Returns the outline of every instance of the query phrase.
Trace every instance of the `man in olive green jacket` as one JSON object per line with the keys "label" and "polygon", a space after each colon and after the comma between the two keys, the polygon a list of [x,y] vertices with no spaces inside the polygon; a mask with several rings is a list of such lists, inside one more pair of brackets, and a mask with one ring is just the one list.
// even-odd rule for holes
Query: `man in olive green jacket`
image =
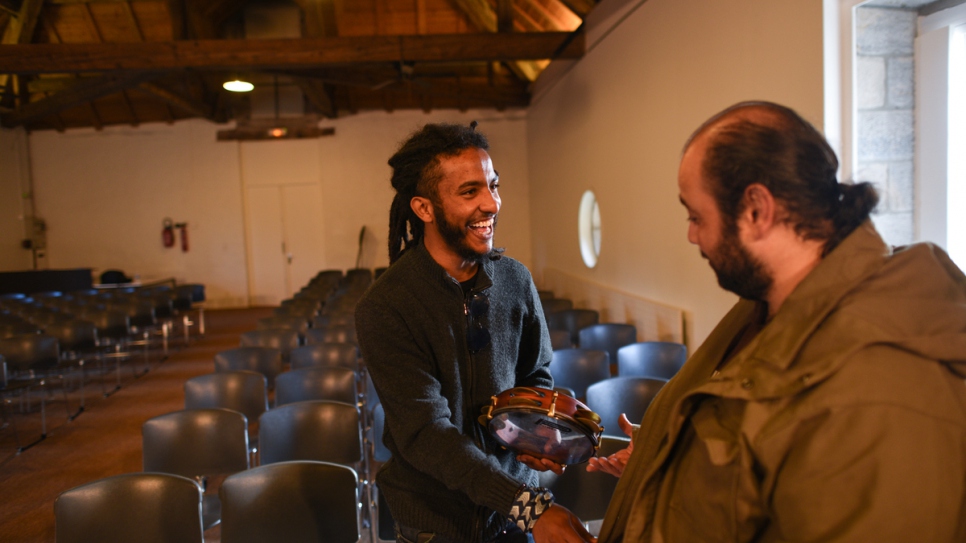
{"label": "man in olive green jacket", "polygon": [[869,184],[847,185],[836,183],[837,159],[820,134],[790,109],[770,103],[743,103],[726,110],[702,125],[686,146],[679,175],[680,196],[689,213],[689,240],[700,247],[723,287],[743,297],[651,405],[633,442],[633,453],[594,463],[594,468],[623,474],[602,526],[599,542],[633,541],[966,542],[966,282],[966,278],[942,250],[926,243],[894,251],[884,244],[867,217],[877,199]]}

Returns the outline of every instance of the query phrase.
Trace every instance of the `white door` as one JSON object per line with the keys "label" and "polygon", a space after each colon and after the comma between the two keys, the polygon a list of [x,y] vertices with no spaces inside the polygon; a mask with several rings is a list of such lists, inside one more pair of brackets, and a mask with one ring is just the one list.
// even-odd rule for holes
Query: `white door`
{"label": "white door", "polygon": [[323,242],[321,212],[321,190],[319,184],[250,186],[246,190],[248,231],[249,235],[249,292],[252,305],[263,306],[277,305],[284,299],[289,298],[309,281],[319,270],[324,269]]}

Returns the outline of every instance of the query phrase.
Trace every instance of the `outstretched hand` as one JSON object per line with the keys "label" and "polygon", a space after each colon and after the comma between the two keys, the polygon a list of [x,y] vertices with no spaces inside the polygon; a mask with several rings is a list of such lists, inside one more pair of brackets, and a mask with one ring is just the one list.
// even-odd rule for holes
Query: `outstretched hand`
{"label": "outstretched hand", "polygon": [[562,475],[567,465],[562,465],[545,458],[539,458],[525,454],[518,454],[516,457],[517,460],[523,463],[532,469],[539,471],[551,471],[558,475]]}
{"label": "outstretched hand", "polygon": [[596,543],[597,539],[586,530],[578,517],[561,505],[554,504],[541,515],[534,526],[532,532],[535,543]]}
{"label": "outstretched hand", "polygon": [[[610,474],[616,477],[620,477],[624,470],[628,460],[633,450],[633,438],[628,447],[606,457],[591,458],[588,462],[587,471],[591,472],[598,471]],[[627,419],[626,415],[622,413],[619,419],[619,425],[622,431],[629,437],[633,437],[634,425]]]}

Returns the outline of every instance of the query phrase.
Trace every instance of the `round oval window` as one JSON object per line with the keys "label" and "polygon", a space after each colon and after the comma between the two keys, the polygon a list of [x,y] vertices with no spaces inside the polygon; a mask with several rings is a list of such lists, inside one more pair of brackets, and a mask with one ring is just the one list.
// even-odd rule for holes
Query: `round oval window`
{"label": "round oval window", "polygon": [[600,210],[595,194],[588,190],[583,195],[580,202],[578,222],[580,247],[583,260],[588,267],[592,268],[596,265],[600,252],[601,241],[600,220]]}

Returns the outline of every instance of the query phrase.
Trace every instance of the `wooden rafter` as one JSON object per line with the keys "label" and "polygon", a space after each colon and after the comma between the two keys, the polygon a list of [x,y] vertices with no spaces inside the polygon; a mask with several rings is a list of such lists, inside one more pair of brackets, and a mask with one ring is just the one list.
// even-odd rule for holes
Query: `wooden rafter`
{"label": "wooden rafter", "polygon": [[514,30],[513,1],[511,0],[496,0],[497,31],[502,33],[511,32]]}
{"label": "wooden rafter", "polygon": [[172,31],[171,40],[182,40],[186,38],[186,13],[184,0],[166,0]]}
{"label": "wooden rafter", "polygon": [[334,37],[339,35],[337,25],[335,4],[334,0],[295,0],[295,2],[301,9],[305,17],[306,33],[307,37]]}
{"label": "wooden rafter", "polygon": [[0,73],[46,73],[136,71],[167,71],[191,68],[228,69],[307,69],[349,63],[396,62],[499,61],[560,58],[580,58],[584,51],[583,34],[549,32],[543,33],[432,35],[420,36],[385,36],[274,40],[218,40],[163,42],[76,44],[41,44],[0,46]]}
{"label": "wooden rafter", "polygon": [[160,99],[166,103],[194,116],[212,120],[212,113],[208,106],[189,97],[175,92],[171,90],[149,82],[142,82],[136,88]]}
{"label": "wooden rafter", "polygon": [[129,1],[122,2],[123,9],[130,22],[134,28],[137,34],[139,41],[144,41],[144,35],[137,18],[131,6]]}
{"label": "wooden rafter", "polygon": [[90,4],[84,4],[84,12],[86,16],[86,19],[91,30],[96,39],[97,42],[103,42],[103,36],[99,27],[95,19],[91,10]]}
{"label": "wooden rafter", "polygon": [[[37,24],[39,20],[44,0],[23,0],[18,13],[15,17],[11,17],[7,24],[0,42],[2,45],[23,44],[29,43],[32,39]],[[5,90],[9,82],[9,75],[0,72],[0,90]]]}
{"label": "wooden rafter", "polygon": [[558,0],[579,17],[584,18],[593,8],[595,4],[594,0]]}
{"label": "wooden rafter", "polygon": [[295,81],[307,98],[319,111],[324,116],[328,118],[335,118],[337,113],[330,91],[323,82],[308,78],[296,78]]}
{"label": "wooden rafter", "polygon": [[42,99],[30,103],[11,113],[0,115],[0,124],[9,127],[19,126],[37,120],[41,119],[68,108],[76,106],[120,91],[138,84],[156,76],[145,73],[135,73],[116,76],[107,76],[96,78],[89,78],[80,80],[69,88]]}

